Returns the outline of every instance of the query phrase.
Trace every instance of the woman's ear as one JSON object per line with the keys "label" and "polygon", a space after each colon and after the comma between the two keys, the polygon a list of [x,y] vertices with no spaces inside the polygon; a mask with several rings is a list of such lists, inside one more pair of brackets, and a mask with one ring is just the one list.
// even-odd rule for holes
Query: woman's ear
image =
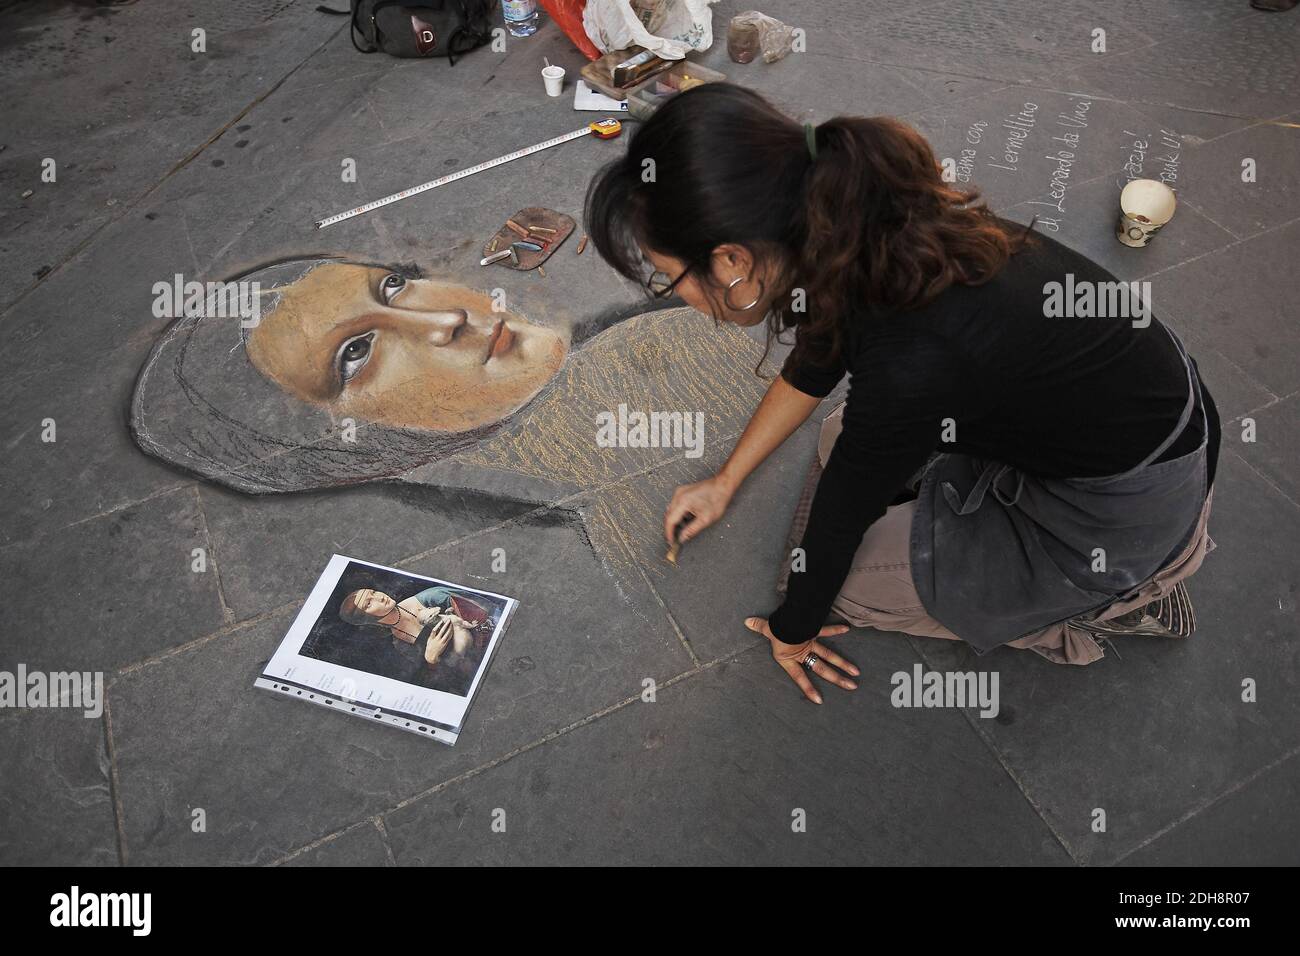
{"label": "woman's ear", "polygon": [[755,263],[755,258],[749,249],[738,243],[726,243],[716,248],[713,255],[713,261],[715,277],[721,279],[724,285],[737,275],[749,275],[753,270]]}
{"label": "woman's ear", "polygon": [[737,272],[741,266],[737,261],[735,249],[730,243],[716,248],[710,258],[710,270],[712,282],[725,287],[727,283]]}

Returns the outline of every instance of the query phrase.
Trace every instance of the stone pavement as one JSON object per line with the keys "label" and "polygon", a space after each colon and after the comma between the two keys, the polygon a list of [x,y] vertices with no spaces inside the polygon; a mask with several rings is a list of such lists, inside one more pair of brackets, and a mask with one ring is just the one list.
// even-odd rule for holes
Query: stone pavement
{"label": "stone pavement", "polygon": [[[1156,313],[1183,335],[1215,395],[1225,427],[1211,530],[1218,547],[1190,584],[1200,628],[1188,642],[1123,638],[1090,668],[1066,668],[1008,649],[978,660],[964,646],[857,631],[834,642],[863,669],[860,690],[808,705],[740,622],[775,607],[774,571],[816,431],[810,423],[746,485],[724,524],[687,548],[676,573],[653,564],[653,516],[675,484],[703,476],[729,449],[717,440],[703,460],[669,456],[541,509],[508,477],[478,495],[432,479],[254,498],[196,479],[142,454],[126,431],[134,378],[167,321],[152,315],[153,285],[178,273],[209,280],[273,256],[343,250],[478,283],[477,246],[511,210],[539,203],[580,218],[587,180],[619,142],[569,144],[318,233],[313,219],[570,130],[589,118],[540,92],[542,56],[575,73],[585,60],[552,23],[500,53],[480,49],[454,65],[357,55],[338,19],[315,12],[316,0],[143,0],[127,5],[0,1],[0,253],[0,327],[7,333],[0,575],[7,585],[0,669],[104,671],[108,707],[94,720],[69,709],[0,709],[0,864],[424,864],[489,863],[1246,864],[1300,862],[1300,704],[1296,620],[1300,371],[1294,271],[1300,240],[1300,13],[1261,14],[1242,0],[1100,0],[1058,5],[1029,0],[781,0],[762,9],[807,31],[807,50],[775,64],[730,64],[722,40],[699,59],[806,121],[847,113],[897,115],[918,126],[946,159],[974,146],[970,179],[1008,217],[1031,220],[1127,279],[1151,280]],[[454,749],[253,690],[252,684],[332,551],[505,592],[522,602]],[[596,257],[558,252],[546,271],[497,278],[533,317],[636,312],[643,300]],[[891,674],[926,669],[998,671],[1001,713],[891,707]],[[1164,178],[1178,190],[1178,215],[1148,249],[1124,249],[1111,234],[1119,188],[1132,176]],[[1026,146],[1007,161],[1008,116],[1034,115]],[[713,7],[715,32],[748,5],[726,0]],[[1070,148],[1069,175],[1051,196],[1058,149]],[[511,552],[509,575],[488,569],[496,546]],[[356,160],[358,182],[340,181],[342,159]],[[190,51],[194,28],[206,30],[207,53]],[[192,571],[192,548],[210,556],[206,572]],[[644,678],[658,683],[655,703],[640,700]],[[40,179],[46,157],[57,162],[55,183]],[[492,831],[495,809],[507,811],[506,833]]]}

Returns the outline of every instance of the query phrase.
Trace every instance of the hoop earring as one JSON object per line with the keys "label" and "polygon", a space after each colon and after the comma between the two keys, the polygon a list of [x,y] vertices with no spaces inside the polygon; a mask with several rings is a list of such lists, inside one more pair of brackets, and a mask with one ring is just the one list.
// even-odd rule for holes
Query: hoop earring
{"label": "hoop earring", "polygon": [[741,307],[736,307],[731,305],[728,298],[730,290],[747,277],[737,277],[730,282],[724,294],[724,303],[727,307],[737,311],[746,311],[753,308],[761,298],[764,290],[764,284],[761,278],[759,280],[760,289],[758,294],[752,302],[745,306]]}

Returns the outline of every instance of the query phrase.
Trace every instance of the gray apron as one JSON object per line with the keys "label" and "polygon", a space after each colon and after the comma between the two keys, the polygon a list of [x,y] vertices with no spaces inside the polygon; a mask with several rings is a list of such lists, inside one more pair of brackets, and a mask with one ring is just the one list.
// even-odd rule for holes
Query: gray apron
{"label": "gray apron", "polygon": [[1136,591],[1189,542],[1206,498],[1206,456],[1208,428],[1202,406],[1202,440],[1195,452],[1154,464],[1190,422],[1201,381],[1179,337],[1165,325],[1187,369],[1189,396],[1177,425],[1159,446],[1133,469],[1108,477],[1053,479],[1033,476],[1009,465],[958,454],[940,454],[931,460],[922,476],[911,529],[910,550],[913,580],[926,611],[980,653],[1110,604]]}

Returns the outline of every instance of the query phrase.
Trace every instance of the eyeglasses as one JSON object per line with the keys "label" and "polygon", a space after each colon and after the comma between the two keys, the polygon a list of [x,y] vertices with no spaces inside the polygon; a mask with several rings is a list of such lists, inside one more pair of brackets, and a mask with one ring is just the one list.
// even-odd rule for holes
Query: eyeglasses
{"label": "eyeglasses", "polygon": [[664,298],[671,294],[676,285],[686,276],[690,270],[688,266],[676,279],[671,279],[667,274],[660,271],[655,271],[644,284],[652,296],[656,298]]}

